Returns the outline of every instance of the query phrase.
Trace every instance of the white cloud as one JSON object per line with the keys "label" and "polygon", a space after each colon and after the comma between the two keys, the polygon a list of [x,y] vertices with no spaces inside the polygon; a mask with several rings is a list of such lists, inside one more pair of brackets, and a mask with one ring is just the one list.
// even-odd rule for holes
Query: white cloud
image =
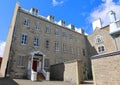
{"label": "white cloud", "polygon": [[58,2],[57,0],[52,0],[53,6],[55,6],[65,3],[62,1]]}
{"label": "white cloud", "polygon": [[113,2],[113,0],[102,0],[103,3],[98,6],[91,14],[90,13],[89,19],[91,23],[92,21],[97,19],[100,18],[101,18],[102,24],[104,26],[108,24],[109,24],[110,21],[108,13],[109,11],[113,10],[116,14],[117,19],[120,19],[120,0],[117,2]]}
{"label": "white cloud", "polygon": [[3,57],[3,54],[6,42],[0,41],[0,57]]}

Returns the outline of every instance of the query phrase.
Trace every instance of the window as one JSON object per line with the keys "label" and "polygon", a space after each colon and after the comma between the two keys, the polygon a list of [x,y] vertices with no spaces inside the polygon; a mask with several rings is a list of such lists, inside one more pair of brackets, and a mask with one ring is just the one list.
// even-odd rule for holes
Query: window
{"label": "window", "polygon": [[40,23],[38,22],[36,22],[35,29],[38,30],[40,29]]}
{"label": "window", "polygon": [[25,59],[25,56],[19,56],[18,59],[18,65],[19,67],[23,67],[24,65],[25,60],[24,62]]}
{"label": "window", "polygon": [[49,67],[49,59],[45,59],[45,67]]}
{"label": "window", "polygon": [[30,27],[29,26],[29,19],[27,17],[24,21],[24,26]]}
{"label": "window", "polygon": [[70,48],[71,54],[74,54],[74,50],[71,46]]}
{"label": "window", "polygon": [[23,34],[21,38],[21,44],[23,45],[27,44],[27,35],[25,34]]}
{"label": "window", "polygon": [[35,37],[34,40],[34,46],[37,47],[39,42],[39,39]]}
{"label": "window", "polygon": [[103,42],[103,37],[99,35],[97,36],[96,37],[96,43],[100,43]]}
{"label": "window", "polygon": [[46,31],[44,32],[49,33],[51,32],[49,31],[51,31],[49,26],[46,26]]}
{"label": "window", "polygon": [[63,46],[63,52],[67,52],[67,47],[64,43]]}
{"label": "window", "polygon": [[49,40],[45,40],[47,41],[45,43],[47,44],[45,44],[47,49],[50,47],[50,43]]}
{"label": "window", "polygon": [[80,55],[80,48],[77,48],[77,54]]}
{"label": "window", "polygon": [[55,42],[55,51],[59,51],[59,43],[57,42]]}
{"label": "window", "polygon": [[70,41],[71,40],[73,39],[73,35],[71,33],[69,36]]}
{"label": "window", "polygon": [[87,55],[85,53],[85,49],[83,49],[82,52],[83,52],[83,56]]}
{"label": "window", "polygon": [[100,53],[105,51],[105,49],[104,45],[100,45],[102,46],[98,46],[98,52]]}
{"label": "window", "polygon": [[66,32],[64,30],[63,35],[63,37],[66,37]]}
{"label": "window", "polygon": [[59,35],[59,30],[60,29],[56,28],[54,33],[55,35]]}

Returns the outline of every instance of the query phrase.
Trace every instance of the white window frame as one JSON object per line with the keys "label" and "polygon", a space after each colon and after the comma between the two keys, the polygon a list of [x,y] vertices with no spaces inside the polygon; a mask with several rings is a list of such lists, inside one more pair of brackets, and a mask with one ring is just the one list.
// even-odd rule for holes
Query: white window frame
{"label": "white window frame", "polygon": [[35,28],[36,30],[40,30],[40,25],[41,27],[40,22],[36,22],[35,24]]}
{"label": "white window frame", "polygon": [[55,51],[60,51],[59,47],[59,43],[57,42],[55,42]]}
{"label": "white window frame", "polygon": [[[104,45],[100,45],[97,47],[98,53],[102,53],[105,52],[105,46]],[[102,47],[103,47],[103,48],[102,49]],[[100,48],[100,49],[99,50],[99,48]],[[103,51],[103,49],[104,49],[104,50]]]}
{"label": "white window frame", "polygon": [[25,25],[23,26],[29,27],[30,23],[29,18],[25,18],[23,24]]}
{"label": "white window frame", "polygon": [[73,40],[73,34],[69,34],[69,39],[72,40]]}
{"label": "white window frame", "polygon": [[36,36],[34,39],[34,47],[38,47],[39,45],[39,40]]}
{"label": "white window frame", "polygon": [[26,67],[24,66],[25,64],[25,56],[18,56],[18,64],[17,62],[18,67]]}
{"label": "white window frame", "polygon": [[50,26],[46,26],[45,33],[50,34],[51,32]]}
{"label": "white window frame", "polygon": [[62,34],[65,39],[66,36],[66,31],[63,31]]}
{"label": "white window frame", "polygon": [[79,57],[80,53],[80,48],[77,48],[77,54]]}
{"label": "white window frame", "polygon": [[67,45],[63,44],[63,52],[67,52]]}
{"label": "white window frame", "polygon": [[101,35],[97,35],[95,39],[95,43],[102,43],[104,41],[102,36]]}
{"label": "white window frame", "polygon": [[50,48],[50,42],[51,41],[47,40],[45,42],[45,48],[48,49]]}
{"label": "white window frame", "polygon": [[26,45],[27,43],[27,38],[28,38],[27,34],[22,34],[21,37],[21,43],[22,45]]}
{"label": "white window frame", "polygon": [[59,30],[60,29],[56,28],[54,33],[57,37],[59,34]]}
{"label": "white window frame", "polygon": [[47,68],[48,68],[50,63],[49,59],[46,58],[44,61],[44,67]]}

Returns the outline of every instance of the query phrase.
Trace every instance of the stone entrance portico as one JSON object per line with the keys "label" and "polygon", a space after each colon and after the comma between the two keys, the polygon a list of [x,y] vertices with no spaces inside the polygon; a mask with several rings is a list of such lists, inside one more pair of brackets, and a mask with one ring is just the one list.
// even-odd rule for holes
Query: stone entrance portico
{"label": "stone entrance portico", "polygon": [[45,71],[47,70],[44,69],[44,65],[45,59],[49,59],[45,56],[47,55],[45,55],[40,51],[33,51],[35,52],[31,52],[29,56],[28,67],[28,71],[27,75],[30,80],[35,81],[37,80],[37,74],[39,73],[43,74],[43,75],[45,78],[45,80],[49,80],[49,74],[51,73]]}

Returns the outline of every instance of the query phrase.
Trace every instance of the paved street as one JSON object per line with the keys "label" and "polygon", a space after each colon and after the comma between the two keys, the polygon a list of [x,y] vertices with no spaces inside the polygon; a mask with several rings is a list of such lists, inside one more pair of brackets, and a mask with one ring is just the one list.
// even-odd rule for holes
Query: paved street
{"label": "paved street", "polygon": [[0,78],[0,85],[75,85],[68,82],[58,81],[40,81],[38,82],[39,81],[35,82],[31,81],[32,80],[19,79],[12,79],[14,80],[10,79],[6,79]]}
{"label": "paved street", "polygon": [[[10,79],[0,78],[0,85],[76,85],[69,82],[59,81],[38,81],[34,82],[30,80],[22,79]],[[80,84],[83,85],[94,85],[92,84]]]}

